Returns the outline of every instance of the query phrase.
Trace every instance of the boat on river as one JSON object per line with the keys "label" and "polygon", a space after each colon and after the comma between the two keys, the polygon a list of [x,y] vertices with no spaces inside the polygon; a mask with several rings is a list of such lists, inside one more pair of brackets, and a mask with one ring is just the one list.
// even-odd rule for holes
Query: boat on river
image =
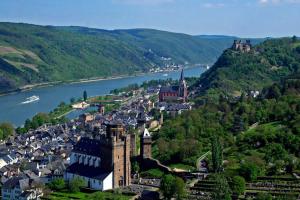
{"label": "boat on river", "polygon": [[39,96],[34,95],[25,99],[27,100],[21,103],[22,104],[26,104],[38,101],[40,100]]}

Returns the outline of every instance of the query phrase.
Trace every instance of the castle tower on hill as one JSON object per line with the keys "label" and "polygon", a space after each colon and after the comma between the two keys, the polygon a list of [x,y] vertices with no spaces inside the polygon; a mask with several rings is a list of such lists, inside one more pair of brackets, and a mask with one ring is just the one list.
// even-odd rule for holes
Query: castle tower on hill
{"label": "castle tower on hill", "polygon": [[233,50],[243,52],[248,52],[250,51],[252,47],[251,42],[250,40],[246,40],[246,42],[242,42],[242,40],[234,40],[234,42],[231,48]]}

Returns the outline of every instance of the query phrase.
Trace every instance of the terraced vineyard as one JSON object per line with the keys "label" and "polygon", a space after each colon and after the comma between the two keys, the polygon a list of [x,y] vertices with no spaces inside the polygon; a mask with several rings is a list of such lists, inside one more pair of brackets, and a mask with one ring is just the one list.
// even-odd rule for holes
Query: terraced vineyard
{"label": "terraced vineyard", "polygon": [[264,192],[270,194],[274,197],[281,197],[285,199],[298,199],[300,196],[300,181],[299,179],[289,178],[284,178],[264,177],[259,177],[256,181],[249,183],[247,183],[246,188],[245,195],[245,199],[251,198],[255,198],[258,194],[259,193]]}
{"label": "terraced vineyard", "polygon": [[[271,194],[273,198],[290,199],[300,199],[300,179],[290,178],[286,178],[264,177],[259,177],[256,181],[250,182],[246,184],[246,189],[244,195],[240,195],[237,199],[256,199],[259,193]],[[190,188],[190,199],[211,199],[210,196],[216,187],[216,182],[212,180],[202,180],[197,182],[194,186]]]}

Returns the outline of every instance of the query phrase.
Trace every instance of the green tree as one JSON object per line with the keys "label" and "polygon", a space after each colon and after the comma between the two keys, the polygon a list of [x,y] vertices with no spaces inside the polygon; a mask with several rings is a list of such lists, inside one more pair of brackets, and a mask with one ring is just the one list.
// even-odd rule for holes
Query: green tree
{"label": "green tree", "polygon": [[175,195],[177,200],[181,200],[185,198],[186,196],[185,184],[183,180],[181,178],[177,177],[176,178],[174,184],[175,182]]}
{"label": "green tree", "polygon": [[30,119],[26,119],[24,126],[24,127],[28,132],[31,128],[31,123]]}
{"label": "green tree", "polygon": [[215,178],[216,184],[213,192],[212,193],[212,199],[215,200],[231,200],[231,191],[228,183],[226,177],[223,176],[225,175],[220,174],[216,174]]}
{"label": "green tree", "polygon": [[85,184],[85,182],[82,178],[76,177],[72,179],[69,183],[69,188],[70,192],[71,192],[75,193],[80,191],[80,188],[84,186]]}
{"label": "green tree", "polygon": [[273,98],[278,99],[281,95],[281,93],[279,85],[275,84],[271,86],[268,91],[267,98]]}
{"label": "green tree", "polygon": [[238,133],[246,129],[245,128],[244,122],[241,116],[239,115],[235,115],[233,125],[232,130],[234,133]]}
{"label": "green tree", "polygon": [[14,134],[15,131],[13,125],[9,123],[5,122],[0,124],[0,129],[2,130],[3,138],[4,139],[5,139],[10,136]]}
{"label": "green tree", "polygon": [[58,107],[65,107],[66,105],[67,104],[63,101],[59,103],[61,104],[58,105]]}
{"label": "green tree", "polygon": [[0,140],[4,139],[4,134],[2,129],[0,129]]}
{"label": "green tree", "polygon": [[16,130],[16,133],[19,134],[23,134],[27,132],[26,128],[22,127],[18,127]]}
{"label": "green tree", "polygon": [[256,165],[253,163],[245,163],[243,164],[242,164],[239,171],[240,175],[244,177],[247,181],[251,181],[256,180],[257,177],[259,173],[259,169],[258,169],[257,165]]}
{"label": "green tree", "polygon": [[238,195],[243,194],[245,190],[246,184],[246,182],[244,178],[240,176],[234,176],[232,179],[231,184],[230,182],[230,187],[233,193],[234,193]]}
{"label": "green tree", "polygon": [[289,156],[286,161],[287,165],[286,163],[286,172],[291,173],[296,169],[299,164],[299,163],[298,159],[292,156]]}
{"label": "green tree", "polygon": [[297,36],[294,35],[292,38],[292,42],[294,43],[297,42]]}
{"label": "green tree", "polygon": [[256,198],[256,200],[272,200],[273,199],[271,194],[266,193],[262,192],[258,193],[258,194]]}
{"label": "green tree", "polygon": [[278,160],[286,159],[288,154],[281,144],[275,143],[271,143],[265,147],[265,158],[267,162],[274,162]]}
{"label": "green tree", "polygon": [[46,113],[39,113],[35,115],[32,119],[32,124],[35,124],[35,126],[39,126],[37,127],[44,125],[42,124],[48,123],[50,122],[50,118],[48,114]]}
{"label": "green tree", "polygon": [[160,189],[163,195],[164,199],[170,200],[168,199],[170,199],[174,196],[175,192],[174,181],[175,183],[175,178],[171,175],[164,175],[162,178],[161,182]]}
{"label": "green tree", "polygon": [[66,186],[65,182],[63,178],[57,178],[53,180],[52,180],[49,184],[50,189],[54,190],[59,191],[63,190]]}
{"label": "green tree", "polygon": [[222,168],[222,164],[223,160],[222,155],[222,147],[218,136],[214,136],[212,139],[211,145],[212,147],[212,160],[213,168],[214,172],[221,172]]}
{"label": "green tree", "polygon": [[75,103],[76,100],[73,96],[70,100],[71,105],[72,104]]}
{"label": "green tree", "polygon": [[83,98],[85,102],[87,99],[87,92],[86,89],[83,93]]}

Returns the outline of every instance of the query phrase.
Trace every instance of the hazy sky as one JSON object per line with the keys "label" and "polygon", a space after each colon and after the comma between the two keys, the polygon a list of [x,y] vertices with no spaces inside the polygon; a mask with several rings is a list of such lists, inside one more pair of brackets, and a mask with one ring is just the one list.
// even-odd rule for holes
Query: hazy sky
{"label": "hazy sky", "polygon": [[0,21],[21,22],[46,25],[75,25],[93,27],[105,29],[151,28],[193,34],[219,34],[249,37],[281,36],[300,35],[300,0],[0,0]]}

